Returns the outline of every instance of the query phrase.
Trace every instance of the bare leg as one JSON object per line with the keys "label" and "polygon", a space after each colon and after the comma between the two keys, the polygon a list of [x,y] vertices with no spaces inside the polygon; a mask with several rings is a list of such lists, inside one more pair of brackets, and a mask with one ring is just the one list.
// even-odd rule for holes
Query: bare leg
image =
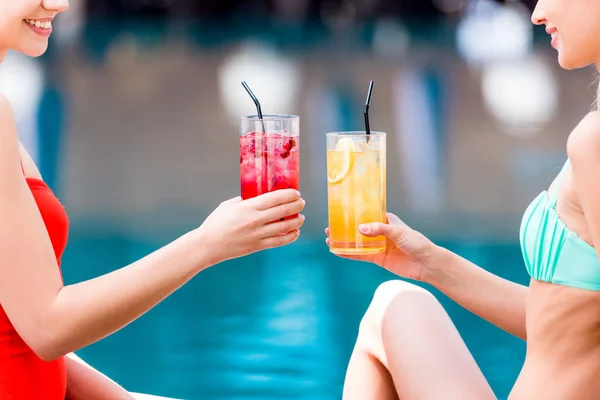
{"label": "bare leg", "polygon": [[491,389],[446,312],[433,295],[420,287],[401,281],[384,282],[377,290],[372,302],[361,322],[356,343],[347,371],[343,396],[343,400],[394,400],[399,398],[403,400],[455,400],[481,400],[496,399]]}

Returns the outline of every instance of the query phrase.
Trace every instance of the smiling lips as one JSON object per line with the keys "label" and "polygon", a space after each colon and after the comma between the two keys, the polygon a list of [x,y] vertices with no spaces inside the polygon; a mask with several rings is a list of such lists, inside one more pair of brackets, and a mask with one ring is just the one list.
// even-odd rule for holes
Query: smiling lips
{"label": "smiling lips", "polygon": [[52,18],[48,18],[39,20],[27,19],[23,21],[37,34],[44,37],[49,37],[52,32]]}
{"label": "smiling lips", "polygon": [[554,27],[549,26],[546,28],[546,32],[551,36],[551,44],[556,50],[558,43],[558,30]]}

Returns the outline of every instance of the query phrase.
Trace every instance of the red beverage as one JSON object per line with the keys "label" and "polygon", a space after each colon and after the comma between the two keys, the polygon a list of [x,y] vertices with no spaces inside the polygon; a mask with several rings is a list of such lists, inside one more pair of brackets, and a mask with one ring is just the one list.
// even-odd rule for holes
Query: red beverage
{"label": "red beverage", "polygon": [[294,189],[299,190],[299,135],[290,135],[279,133],[251,132],[240,136],[240,165],[241,187],[241,198],[248,199],[266,193],[281,189]]}

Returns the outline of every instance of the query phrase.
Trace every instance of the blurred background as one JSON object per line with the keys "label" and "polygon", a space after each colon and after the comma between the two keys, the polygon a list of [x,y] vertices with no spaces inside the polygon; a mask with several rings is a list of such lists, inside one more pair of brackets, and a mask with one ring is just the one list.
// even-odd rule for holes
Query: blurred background
{"label": "blurred background", "polygon": [[[378,284],[395,277],[377,267],[333,257],[323,242],[326,216],[325,132],[362,129],[362,111],[369,80],[376,80],[371,109],[371,129],[388,132],[388,209],[434,240],[500,276],[523,283],[528,282],[518,243],[520,217],[530,200],[548,185],[565,161],[565,141],[571,129],[593,105],[595,89],[593,70],[561,71],[543,28],[534,28],[528,20],[535,1],[434,0],[71,0],[71,10],[56,21],[49,53],[37,60],[10,53],[0,67],[0,89],[13,104],[21,138],[71,217],[70,242],[62,264],[67,284],[91,278],[128,264],[200,224],[221,201],[239,195],[238,118],[256,110],[239,82],[246,80],[261,100],[264,113],[291,113],[301,116],[301,189],[306,202],[307,221],[301,237],[294,245],[225,263],[203,273],[156,308],[115,335],[81,351],[83,358],[131,390],[188,399],[340,399],[345,370],[360,320]],[[506,397],[523,363],[525,344],[472,315],[437,293],[500,399]]]}

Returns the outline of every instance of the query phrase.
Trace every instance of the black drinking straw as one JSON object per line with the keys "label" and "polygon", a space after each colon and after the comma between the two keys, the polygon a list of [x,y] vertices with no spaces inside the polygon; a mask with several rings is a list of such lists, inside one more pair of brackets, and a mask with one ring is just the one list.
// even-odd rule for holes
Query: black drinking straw
{"label": "black drinking straw", "polygon": [[369,111],[372,94],[373,87],[374,85],[374,81],[370,81],[367,97],[365,105],[364,114],[365,128],[367,137],[367,141],[369,140],[370,130],[369,117],[368,113]]}
{"label": "black drinking straw", "polygon": [[264,124],[263,116],[260,103],[246,82],[247,81],[242,81],[242,85],[252,99],[256,106],[258,116],[261,121],[263,130],[263,133],[267,133],[266,132]]}

